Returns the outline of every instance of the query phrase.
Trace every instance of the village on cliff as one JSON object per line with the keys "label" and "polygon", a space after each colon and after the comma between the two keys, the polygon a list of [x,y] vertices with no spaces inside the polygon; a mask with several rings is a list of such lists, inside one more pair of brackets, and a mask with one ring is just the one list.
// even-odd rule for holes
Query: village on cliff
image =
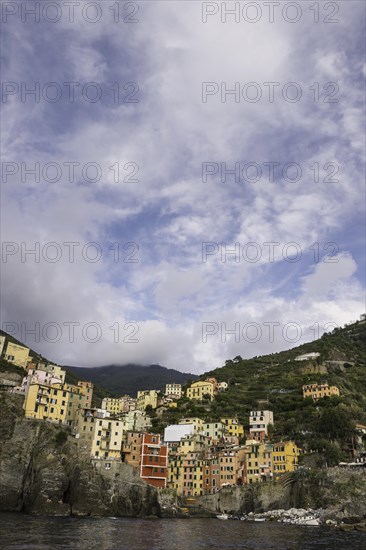
{"label": "village on cliff", "polygon": [[[250,412],[248,434],[236,417],[223,417],[218,421],[206,421],[195,417],[181,418],[178,423],[165,427],[163,434],[153,433],[150,414],[160,415],[168,408],[177,408],[177,401],[185,394],[186,399],[211,402],[217,394],[227,390],[228,384],[211,377],[193,382],[184,391],[181,384],[174,383],[166,384],[164,393],[157,390],[139,390],[136,398],[126,395],[118,398],[104,397],[100,409],[92,406],[93,386],[92,382],[80,381],[75,385],[65,382],[66,372],[59,366],[30,358],[28,348],[10,341],[0,336],[0,353],[5,360],[23,368],[25,372],[21,385],[10,384],[0,389],[25,396],[23,406],[25,418],[48,422],[67,427],[71,435],[76,438],[80,452],[108,470],[116,460],[132,465],[139,473],[140,479],[157,488],[171,488],[184,497],[205,495],[214,493],[225,487],[279,480],[283,475],[298,470],[301,450],[293,441],[271,441],[271,434],[275,419],[271,410],[259,409]],[[309,384],[303,386],[303,397],[315,400],[340,394],[336,386]],[[312,360],[318,354],[311,353],[297,356],[296,361]],[[366,426],[359,426],[362,435],[366,433]]]}

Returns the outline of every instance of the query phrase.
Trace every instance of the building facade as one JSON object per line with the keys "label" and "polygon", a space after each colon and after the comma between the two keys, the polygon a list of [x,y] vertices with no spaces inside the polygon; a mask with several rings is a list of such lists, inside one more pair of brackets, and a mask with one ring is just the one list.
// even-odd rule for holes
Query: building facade
{"label": "building facade", "polygon": [[144,433],[142,439],[141,456],[140,477],[150,485],[161,488],[165,488],[167,483],[168,457],[168,447],[160,442],[160,434],[150,434]]}
{"label": "building facade", "polygon": [[326,397],[339,396],[340,394],[338,386],[330,386],[326,383],[327,384],[308,384],[303,386],[303,398],[311,397],[315,401],[322,398]]}
{"label": "building facade", "polygon": [[155,390],[146,390],[142,391],[138,391],[137,396],[137,409],[141,411],[144,411],[149,405],[154,409],[156,409],[158,405],[159,392]]}
{"label": "building facade", "polygon": [[165,389],[165,396],[170,397],[174,399],[180,399],[182,396],[182,388],[181,384],[173,383],[169,384],[166,384]]}
{"label": "building facade", "polygon": [[29,358],[29,348],[19,345],[9,341],[6,347],[4,358],[5,360],[25,369],[26,370]]}
{"label": "building facade", "polygon": [[268,429],[269,425],[273,425],[274,421],[273,412],[268,410],[259,410],[255,411],[251,411],[249,419],[249,427],[250,437],[259,440],[264,440],[268,435]]}
{"label": "building facade", "polygon": [[300,452],[300,450],[293,441],[286,441],[273,444],[273,471],[274,479],[278,479],[279,476],[285,473],[295,471],[298,467],[298,463]]}

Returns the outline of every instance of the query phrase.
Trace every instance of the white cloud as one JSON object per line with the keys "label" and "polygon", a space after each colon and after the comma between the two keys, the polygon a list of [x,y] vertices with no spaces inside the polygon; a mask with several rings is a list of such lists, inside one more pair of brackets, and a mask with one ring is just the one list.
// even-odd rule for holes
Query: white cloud
{"label": "white cloud", "polygon": [[[294,319],[304,330],[304,337],[311,338],[313,323],[346,322],[363,312],[363,289],[356,278],[363,259],[341,247],[340,241],[352,231],[353,219],[363,216],[363,88],[358,80],[362,62],[348,40],[350,29],[359,28],[362,19],[359,5],[354,1],[336,25],[315,25],[307,18],[297,26],[281,21],[271,24],[201,23],[200,3],[161,3],[142,4],[138,24],[122,28],[105,20],[93,26],[77,19],[75,25],[53,26],[52,42],[48,25],[37,25],[37,31],[50,48],[42,49],[30,26],[23,26],[21,42],[18,25],[8,29],[14,54],[9,80],[102,81],[109,86],[115,82],[136,81],[140,87],[140,102],[135,104],[114,105],[112,92],[104,88],[107,104],[91,104],[79,99],[77,105],[21,102],[14,98],[5,105],[4,160],[22,162],[98,162],[103,169],[103,177],[95,184],[68,183],[65,177],[58,183],[11,183],[3,188],[5,232],[4,240],[19,243],[50,242],[81,242],[97,241],[103,249],[102,261],[92,264],[79,255],[73,265],[65,258],[56,263],[21,261],[19,253],[3,265],[3,319],[20,323],[98,322],[103,329],[103,337],[96,345],[79,338],[72,345],[63,338],[57,343],[38,342],[35,347],[56,360],[88,365],[133,361],[143,363],[159,362],[183,370],[204,370],[221,364],[228,357],[257,355],[293,345],[279,336],[273,344],[263,336],[256,344],[230,338],[223,343],[218,333],[202,344],[202,322],[256,324],[273,321],[283,325]],[[296,162],[302,167],[302,177],[296,184],[278,178],[273,184],[264,179],[256,183],[200,179],[203,161],[233,163]],[[266,93],[264,82],[299,82],[304,96],[297,104],[284,101],[279,90],[275,102],[221,102],[219,93],[202,104],[201,89],[203,81],[226,82],[229,89],[236,83],[258,82]],[[280,242],[274,262],[222,261],[219,253],[202,264],[202,241],[244,246],[247,242]],[[139,264],[115,263],[109,246],[118,241],[139,243]],[[139,184],[114,183],[110,165],[134,161],[139,164]],[[323,245],[333,240],[339,246],[338,263],[318,263],[311,268],[313,242]],[[310,86],[317,81],[323,94],[323,85],[331,80],[339,83],[338,103],[314,102]],[[139,323],[139,343],[114,342],[111,327],[117,321],[122,328],[132,321]],[[286,262],[281,251],[287,242],[297,242],[304,254],[300,262]],[[340,167],[336,183],[325,180],[332,171],[329,162]],[[319,165],[319,182],[314,180],[314,163]]]}

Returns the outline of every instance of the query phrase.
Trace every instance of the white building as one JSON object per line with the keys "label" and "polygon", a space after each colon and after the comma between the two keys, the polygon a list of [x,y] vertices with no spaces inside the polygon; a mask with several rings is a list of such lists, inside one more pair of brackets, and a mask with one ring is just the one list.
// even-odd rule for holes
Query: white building
{"label": "white building", "polygon": [[320,353],[316,352],[311,352],[304,354],[300,355],[295,358],[295,361],[300,361],[313,360],[320,356]]}
{"label": "white building", "polygon": [[174,399],[180,399],[182,395],[182,388],[181,384],[173,383],[169,384],[166,384],[165,391],[165,396],[170,397]]}
{"label": "white building", "polygon": [[251,411],[249,421],[249,431],[251,436],[256,439],[261,440],[268,435],[268,426],[274,424],[273,412],[268,410],[260,410],[256,411]]}
{"label": "white building", "polygon": [[224,423],[220,422],[209,422],[211,423],[205,423],[203,432],[206,437],[207,437],[212,441],[216,441],[222,439],[225,435],[226,428]]}
{"label": "white building", "polygon": [[[36,369],[28,369],[28,375],[23,378],[21,385],[13,388],[12,391],[14,393],[22,394],[26,396],[29,388],[31,384],[53,385],[54,384],[63,384],[65,376],[55,376],[52,372],[44,370]],[[65,375],[65,371],[62,371],[64,375]]]}
{"label": "white building", "polygon": [[180,442],[182,438],[188,435],[192,435],[194,432],[194,424],[181,424],[177,425],[171,425],[166,427],[164,431],[164,442],[167,443]]}
{"label": "white building", "polygon": [[137,410],[133,410],[128,412],[123,415],[122,420],[124,431],[130,431],[135,432],[144,431],[152,426],[151,419],[144,411]]}

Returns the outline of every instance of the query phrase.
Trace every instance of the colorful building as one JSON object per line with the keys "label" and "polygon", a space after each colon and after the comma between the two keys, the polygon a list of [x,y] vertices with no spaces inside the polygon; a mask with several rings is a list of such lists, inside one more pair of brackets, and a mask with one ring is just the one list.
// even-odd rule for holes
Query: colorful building
{"label": "colorful building", "polygon": [[117,398],[107,397],[102,400],[102,408],[110,412],[111,414],[116,415],[135,410],[136,408],[136,400],[128,395]]}
{"label": "colorful building", "polygon": [[85,451],[90,455],[94,438],[95,426],[99,419],[105,418],[109,416],[108,412],[101,409],[93,408],[80,408],[77,413],[76,432],[76,437],[78,440],[80,450]]}
{"label": "colorful building", "polygon": [[232,448],[224,449],[219,453],[220,477],[220,486],[222,487],[226,485],[236,485],[240,482],[241,485],[242,481],[242,473],[243,465],[245,457],[245,449],[240,447],[236,449]]}
{"label": "colorful building", "polygon": [[143,411],[150,405],[153,409],[156,409],[158,405],[159,392],[155,390],[145,390],[143,391],[138,391],[137,396],[137,409]]}
{"label": "colorful building", "polygon": [[303,386],[303,398],[311,397],[315,401],[321,398],[335,396],[340,396],[339,388],[336,386],[330,386],[326,383],[324,384],[308,384]]}
{"label": "colorful building", "polygon": [[166,397],[170,397],[174,399],[180,399],[182,396],[182,384],[172,383],[170,384],[166,384],[165,389],[165,395]]}
{"label": "colorful building", "polygon": [[208,396],[211,401],[214,397],[215,389],[215,384],[211,381],[198,381],[191,384],[191,385],[187,390],[186,394],[188,399],[193,400],[203,400],[204,396]]}
{"label": "colorful building", "polygon": [[69,425],[76,425],[78,420],[77,415],[79,409],[87,407],[87,403],[89,403],[89,397],[91,394],[87,392],[87,389],[93,389],[85,386],[77,386],[69,384],[44,384],[31,382],[27,390],[23,407],[27,418],[32,418],[42,420],[46,420]]}
{"label": "colorful building", "polygon": [[46,384],[34,383],[30,383],[27,394],[25,398],[24,406],[25,415],[26,417],[40,420],[47,420],[59,423],[66,424],[67,422],[67,415],[71,392],[63,387],[63,385],[59,384],[51,386]]}
{"label": "colorful building", "polygon": [[121,460],[122,445],[123,439],[123,426],[121,420],[114,420],[110,418],[101,418],[96,421],[95,422],[93,442],[92,441],[91,456],[95,458],[113,460]]}
{"label": "colorful building", "polygon": [[197,417],[186,417],[182,419],[179,422],[180,425],[185,424],[192,424],[194,427],[194,432],[197,433],[203,433],[204,429],[204,421],[201,419]]}
{"label": "colorful building", "polygon": [[126,433],[125,436],[122,447],[122,461],[132,465],[136,468],[140,468],[143,436],[143,432],[135,432],[131,431]]}
{"label": "colorful building", "polygon": [[300,450],[293,441],[286,441],[273,444],[273,473],[275,480],[282,474],[287,472],[291,472],[295,471],[298,467],[298,461],[300,453]]}
{"label": "colorful building", "polygon": [[125,431],[139,432],[143,432],[151,427],[151,418],[144,411],[136,410],[132,410],[124,414],[121,417],[124,427]]}
{"label": "colorful building", "polygon": [[87,408],[91,408],[92,404],[93,388],[93,383],[89,381],[78,381],[78,382],[77,386],[82,389],[81,390],[85,398],[85,405],[83,405]]}
{"label": "colorful building", "polygon": [[4,357],[5,360],[25,369],[26,370],[29,359],[29,348],[19,345],[9,341],[7,345]]}
{"label": "colorful building", "polygon": [[194,433],[191,435],[187,435],[181,438],[178,448],[178,454],[186,455],[190,453],[204,453],[207,446],[207,438],[201,433]]}
{"label": "colorful building", "polygon": [[244,427],[243,425],[239,423],[238,418],[234,417],[233,418],[227,417],[223,418],[221,418],[221,422],[224,424],[225,428],[225,435],[227,435],[240,438],[244,437]]}
{"label": "colorful building", "polygon": [[256,440],[251,441],[247,441],[245,455],[243,474],[243,482],[246,484],[250,484],[263,481],[267,481],[272,479],[273,451],[271,443],[262,443]]}
{"label": "colorful building", "polygon": [[222,422],[210,422],[203,425],[203,431],[204,435],[208,438],[210,442],[222,441],[226,433],[226,427],[224,423]]}
{"label": "colorful building", "polygon": [[167,426],[164,430],[164,442],[168,444],[173,443],[179,443],[183,437],[194,434],[194,425],[189,423],[185,424],[181,424],[171,425]]}
{"label": "colorful building", "polygon": [[144,433],[142,439],[141,456],[140,477],[149,484],[153,486],[162,488],[166,487],[167,480],[168,460],[168,447],[160,442],[160,434],[148,434]]}
{"label": "colorful building", "polygon": [[268,435],[268,429],[269,425],[273,425],[274,421],[273,412],[268,410],[259,410],[255,411],[250,411],[249,426],[250,437],[257,440],[261,441],[265,439]]}

